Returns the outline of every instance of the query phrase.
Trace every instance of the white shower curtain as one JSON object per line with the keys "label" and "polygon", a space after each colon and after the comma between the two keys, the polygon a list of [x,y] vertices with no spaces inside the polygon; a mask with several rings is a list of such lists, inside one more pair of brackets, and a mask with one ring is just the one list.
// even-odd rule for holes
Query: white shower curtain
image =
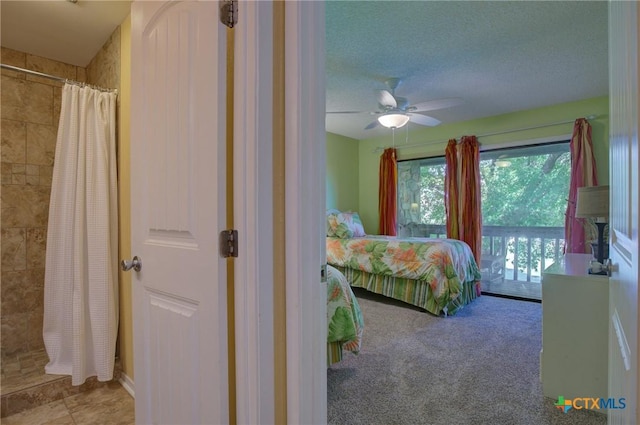
{"label": "white shower curtain", "polygon": [[46,255],[43,335],[45,345],[50,361],[45,368],[46,373],[72,375],[72,385],[81,385],[88,377],[95,376],[101,381],[111,380],[113,376],[118,320],[118,247],[116,147],[115,125],[116,94],[103,92],[87,87],[64,84],[55,156],[49,214]]}

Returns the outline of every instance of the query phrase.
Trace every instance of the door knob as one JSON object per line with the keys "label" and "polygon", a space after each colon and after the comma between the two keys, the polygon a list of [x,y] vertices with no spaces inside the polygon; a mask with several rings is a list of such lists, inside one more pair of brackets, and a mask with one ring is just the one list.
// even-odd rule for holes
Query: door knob
{"label": "door knob", "polygon": [[142,264],[140,258],[136,256],[134,256],[132,260],[122,260],[121,263],[121,267],[123,271],[128,271],[132,269],[137,272],[141,271]]}

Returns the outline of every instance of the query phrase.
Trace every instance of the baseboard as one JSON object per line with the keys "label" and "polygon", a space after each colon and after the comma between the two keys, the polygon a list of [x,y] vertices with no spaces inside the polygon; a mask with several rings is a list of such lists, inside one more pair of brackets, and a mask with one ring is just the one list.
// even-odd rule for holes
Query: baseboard
{"label": "baseboard", "polygon": [[135,398],[135,386],[133,381],[125,373],[121,373],[121,375],[119,381],[125,390],[134,398]]}

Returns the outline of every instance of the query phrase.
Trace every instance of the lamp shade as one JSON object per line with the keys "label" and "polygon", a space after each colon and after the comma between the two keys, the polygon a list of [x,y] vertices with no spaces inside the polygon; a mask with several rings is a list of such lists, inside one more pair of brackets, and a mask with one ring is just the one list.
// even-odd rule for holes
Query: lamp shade
{"label": "lamp shade", "polygon": [[609,217],[609,185],[604,186],[578,187],[575,216],[578,218],[599,217]]}
{"label": "lamp shade", "polygon": [[390,128],[398,128],[402,127],[407,124],[410,118],[408,115],[400,112],[392,112],[381,115],[377,118],[379,123],[385,127]]}

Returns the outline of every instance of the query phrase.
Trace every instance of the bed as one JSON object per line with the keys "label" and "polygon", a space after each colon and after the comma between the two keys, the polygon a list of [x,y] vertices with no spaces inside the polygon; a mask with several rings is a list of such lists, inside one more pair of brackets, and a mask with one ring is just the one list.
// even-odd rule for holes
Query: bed
{"label": "bed", "polygon": [[351,286],[364,288],[369,291],[412,304],[436,315],[452,315],[476,298],[478,294],[477,287],[482,276],[468,244],[458,240],[408,237],[404,238],[375,235],[366,235],[359,217],[357,213],[327,210],[327,237],[326,242],[327,262],[345,275]]}
{"label": "bed", "polygon": [[359,353],[364,325],[362,314],[357,301],[345,276],[334,267],[327,265],[327,321],[328,327],[327,350],[327,362],[329,366],[342,360],[344,352],[351,352],[355,354]]}

